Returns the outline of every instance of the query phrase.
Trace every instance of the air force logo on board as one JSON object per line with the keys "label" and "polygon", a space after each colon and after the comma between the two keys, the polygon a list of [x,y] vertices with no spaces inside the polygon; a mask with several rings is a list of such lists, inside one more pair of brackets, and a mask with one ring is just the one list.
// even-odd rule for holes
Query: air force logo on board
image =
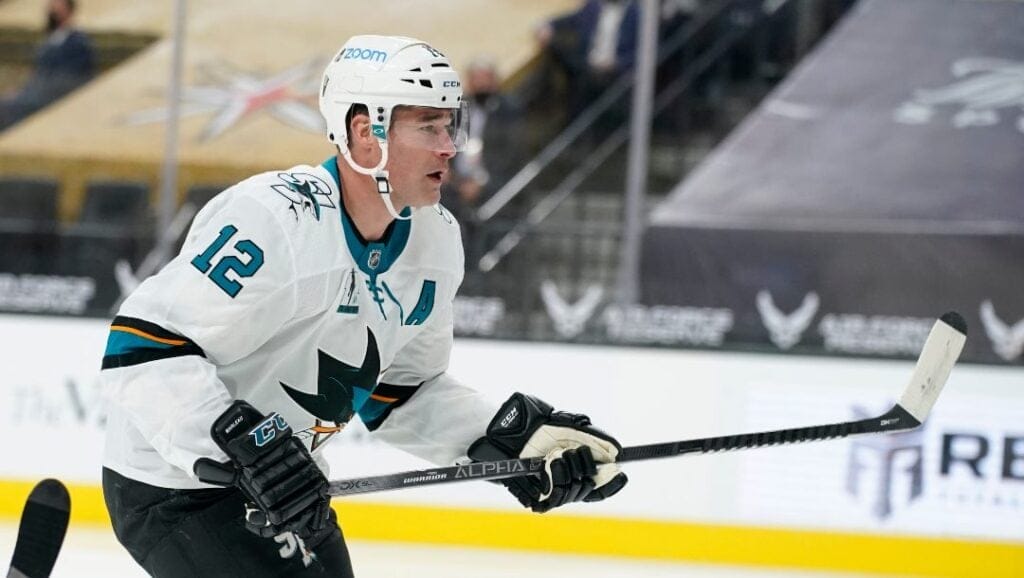
{"label": "air force logo on board", "polygon": [[1012,361],[1024,354],[1024,318],[1012,325],[1005,322],[997,316],[992,300],[987,300],[980,305],[980,316],[986,334],[991,341],[996,354],[1006,361]]}
{"label": "air force logo on board", "polygon": [[590,285],[584,289],[583,294],[576,302],[570,304],[561,297],[555,284],[550,280],[545,280],[541,286],[541,297],[547,311],[553,322],[555,330],[561,337],[570,339],[579,335],[585,328],[587,322],[595,313],[603,296],[603,289],[598,285]]}
{"label": "air force logo on board", "polygon": [[757,295],[756,306],[764,325],[768,330],[771,341],[782,350],[787,350],[799,343],[805,330],[809,327],[817,312],[820,302],[818,295],[814,291],[806,294],[800,306],[788,315],[776,306],[770,292],[762,289]]}

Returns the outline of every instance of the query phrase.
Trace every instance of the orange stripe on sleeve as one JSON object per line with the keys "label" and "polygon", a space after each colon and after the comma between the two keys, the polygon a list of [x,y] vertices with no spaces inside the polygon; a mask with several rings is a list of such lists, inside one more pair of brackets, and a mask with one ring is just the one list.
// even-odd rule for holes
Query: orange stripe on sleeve
{"label": "orange stripe on sleeve", "polygon": [[187,344],[187,340],[181,340],[169,339],[157,337],[135,328],[123,326],[111,326],[110,331],[119,331],[129,333],[153,341],[165,344],[178,346]]}

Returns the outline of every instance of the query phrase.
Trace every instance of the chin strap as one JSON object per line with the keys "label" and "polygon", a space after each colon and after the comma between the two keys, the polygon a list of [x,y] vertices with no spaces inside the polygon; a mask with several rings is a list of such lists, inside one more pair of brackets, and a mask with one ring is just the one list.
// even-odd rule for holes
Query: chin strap
{"label": "chin strap", "polygon": [[376,182],[377,189],[388,211],[392,217],[398,220],[407,220],[411,219],[411,214],[407,218],[400,215],[394,206],[391,200],[391,189],[387,171],[382,170],[373,175]]}
{"label": "chin strap", "polygon": [[377,190],[381,197],[389,213],[394,219],[401,220],[407,220],[411,219],[411,214],[407,217],[401,216],[394,206],[391,197],[392,190],[388,176],[388,172],[384,169],[388,159],[388,147],[386,142],[377,140],[382,152],[381,160],[372,170],[361,166],[352,159],[347,146],[339,147],[341,154],[352,169],[361,174],[371,176],[375,181]]}

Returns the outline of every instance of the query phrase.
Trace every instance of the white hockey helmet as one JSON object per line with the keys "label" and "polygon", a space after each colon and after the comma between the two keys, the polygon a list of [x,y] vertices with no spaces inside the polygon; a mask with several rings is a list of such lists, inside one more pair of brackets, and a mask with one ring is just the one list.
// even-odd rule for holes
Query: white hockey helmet
{"label": "white hockey helmet", "polygon": [[[396,36],[361,35],[350,38],[327,66],[322,81],[318,104],[326,123],[328,139],[338,146],[341,154],[355,171],[375,178],[378,190],[393,217],[400,218],[390,200],[390,185],[385,167],[388,157],[388,133],[394,108],[402,105],[452,109],[452,122],[448,127],[448,135],[457,150],[461,150],[467,141],[469,116],[462,99],[462,87],[458,74],[444,55],[424,42],[412,38]],[[354,103],[367,106],[373,132],[382,150],[381,160],[375,168],[362,167],[351,158],[348,144],[346,119]]]}
{"label": "white hockey helmet", "polygon": [[[344,148],[347,144],[345,118],[354,103],[367,105],[376,137],[386,140],[392,112],[395,106],[403,105],[453,109],[462,109],[462,88],[458,74],[444,55],[424,42],[412,38],[395,36],[362,35],[350,38],[331,61],[324,72],[319,99],[320,110],[326,122],[329,140]],[[458,133],[452,137],[462,138]],[[456,147],[463,143],[455,142]]]}

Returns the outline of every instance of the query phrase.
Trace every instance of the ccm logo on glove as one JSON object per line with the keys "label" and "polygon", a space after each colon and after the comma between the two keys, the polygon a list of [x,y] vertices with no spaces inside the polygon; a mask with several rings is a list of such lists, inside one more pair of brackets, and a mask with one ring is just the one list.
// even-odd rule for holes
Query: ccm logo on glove
{"label": "ccm logo on glove", "polygon": [[254,442],[257,447],[262,447],[275,438],[278,432],[284,432],[288,431],[290,426],[287,423],[279,414],[274,413],[263,422],[257,425],[250,433],[254,438]]}
{"label": "ccm logo on glove", "polygon": [[509,428],[515,419],[515,418],[519,416],[519,412],[518,407],[512,407],[511,411],[502,419],[500,423],[501,427],[505,428]]}

